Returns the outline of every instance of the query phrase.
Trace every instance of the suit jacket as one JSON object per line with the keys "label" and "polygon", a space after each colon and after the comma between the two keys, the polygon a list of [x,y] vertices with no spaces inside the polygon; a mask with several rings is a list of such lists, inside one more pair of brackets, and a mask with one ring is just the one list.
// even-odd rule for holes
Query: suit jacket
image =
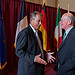
{"label": "suit jacket", "polygon": [[58,62],[60,65],[60,66],[56,74],[57,75],[75,75],[75,28],[72,28],[65,39],[61,44],[58,51]]}
{"label": "suit jacket", "polygon": [[[35,56],[41,53],[41,51],[36,37],[33,31],[30,26],[30,24],[28,27],[21,31],[18,35],[16,45],[16,54],[19,58],[18,67],[18,75],[44,75],[44,65],[34,62],[34,60]],[[41,41],[42,46],[43,45],[42,34],[39,30],[38,33],[38,34]]]}

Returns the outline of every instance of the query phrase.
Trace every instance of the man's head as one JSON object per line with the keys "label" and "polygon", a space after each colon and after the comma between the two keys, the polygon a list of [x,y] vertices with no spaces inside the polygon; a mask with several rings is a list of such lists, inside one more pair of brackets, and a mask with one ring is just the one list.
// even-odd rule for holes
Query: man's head
{"label": "man's head", "polygon": [[42,16],[44,16],[40,13],[36,11],[32,12],[34,13],[31,13],[30,19],[30,23],[34,29],[38,30],[41,25],[42,21]]}
{"label": "man's head", "polygon": [[66,13],[62,15],[60,23],[61,23],[61,28],[65,30],[69,29],[70,27],[74,25],[75,18],[74,18],[73,14],[70,13]]}

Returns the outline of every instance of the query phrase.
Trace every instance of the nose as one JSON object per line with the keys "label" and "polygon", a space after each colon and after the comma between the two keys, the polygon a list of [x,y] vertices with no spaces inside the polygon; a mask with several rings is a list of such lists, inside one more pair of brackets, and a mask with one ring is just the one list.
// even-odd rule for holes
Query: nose
{"label": "nose", "polygon": [[58,22],[61,23],[61,21]]}
{"label": "nose", "polygon": [[59,21],[59,24],[62,24],[62,21]]}

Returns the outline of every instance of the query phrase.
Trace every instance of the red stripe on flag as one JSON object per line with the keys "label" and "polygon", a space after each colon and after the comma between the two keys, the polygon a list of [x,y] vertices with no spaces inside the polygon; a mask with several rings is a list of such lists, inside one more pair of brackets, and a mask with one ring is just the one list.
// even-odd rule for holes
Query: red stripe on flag
{"label": "red stripe on flag", "polygon": [[42,12],[41,12],[43,15],[43,19],[42,24],[46,32],[47,32],[46,23],[46,15],[43,9],[42,8]]}
{"label": "red stripe on flag", "polygon": [[62,41],[62,37],[63,36],[59,37],[58,42],[59,42],[58,47],[58,49]]}

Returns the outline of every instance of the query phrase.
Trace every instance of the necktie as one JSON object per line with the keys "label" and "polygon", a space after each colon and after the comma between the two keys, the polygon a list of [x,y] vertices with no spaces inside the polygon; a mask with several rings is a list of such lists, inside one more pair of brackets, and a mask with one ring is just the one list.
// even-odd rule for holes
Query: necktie
{"label": "necktie", "polygon": [[44,56],[42,48],[40,39],[37,32],[34,34],[36,34],[37,40],[40,47],[41,53],[42,53],[42,57],[44,60]]}
{"label": "necktie", "polygon": [[66,37],[66,31],[63,36],[63,42]]}

